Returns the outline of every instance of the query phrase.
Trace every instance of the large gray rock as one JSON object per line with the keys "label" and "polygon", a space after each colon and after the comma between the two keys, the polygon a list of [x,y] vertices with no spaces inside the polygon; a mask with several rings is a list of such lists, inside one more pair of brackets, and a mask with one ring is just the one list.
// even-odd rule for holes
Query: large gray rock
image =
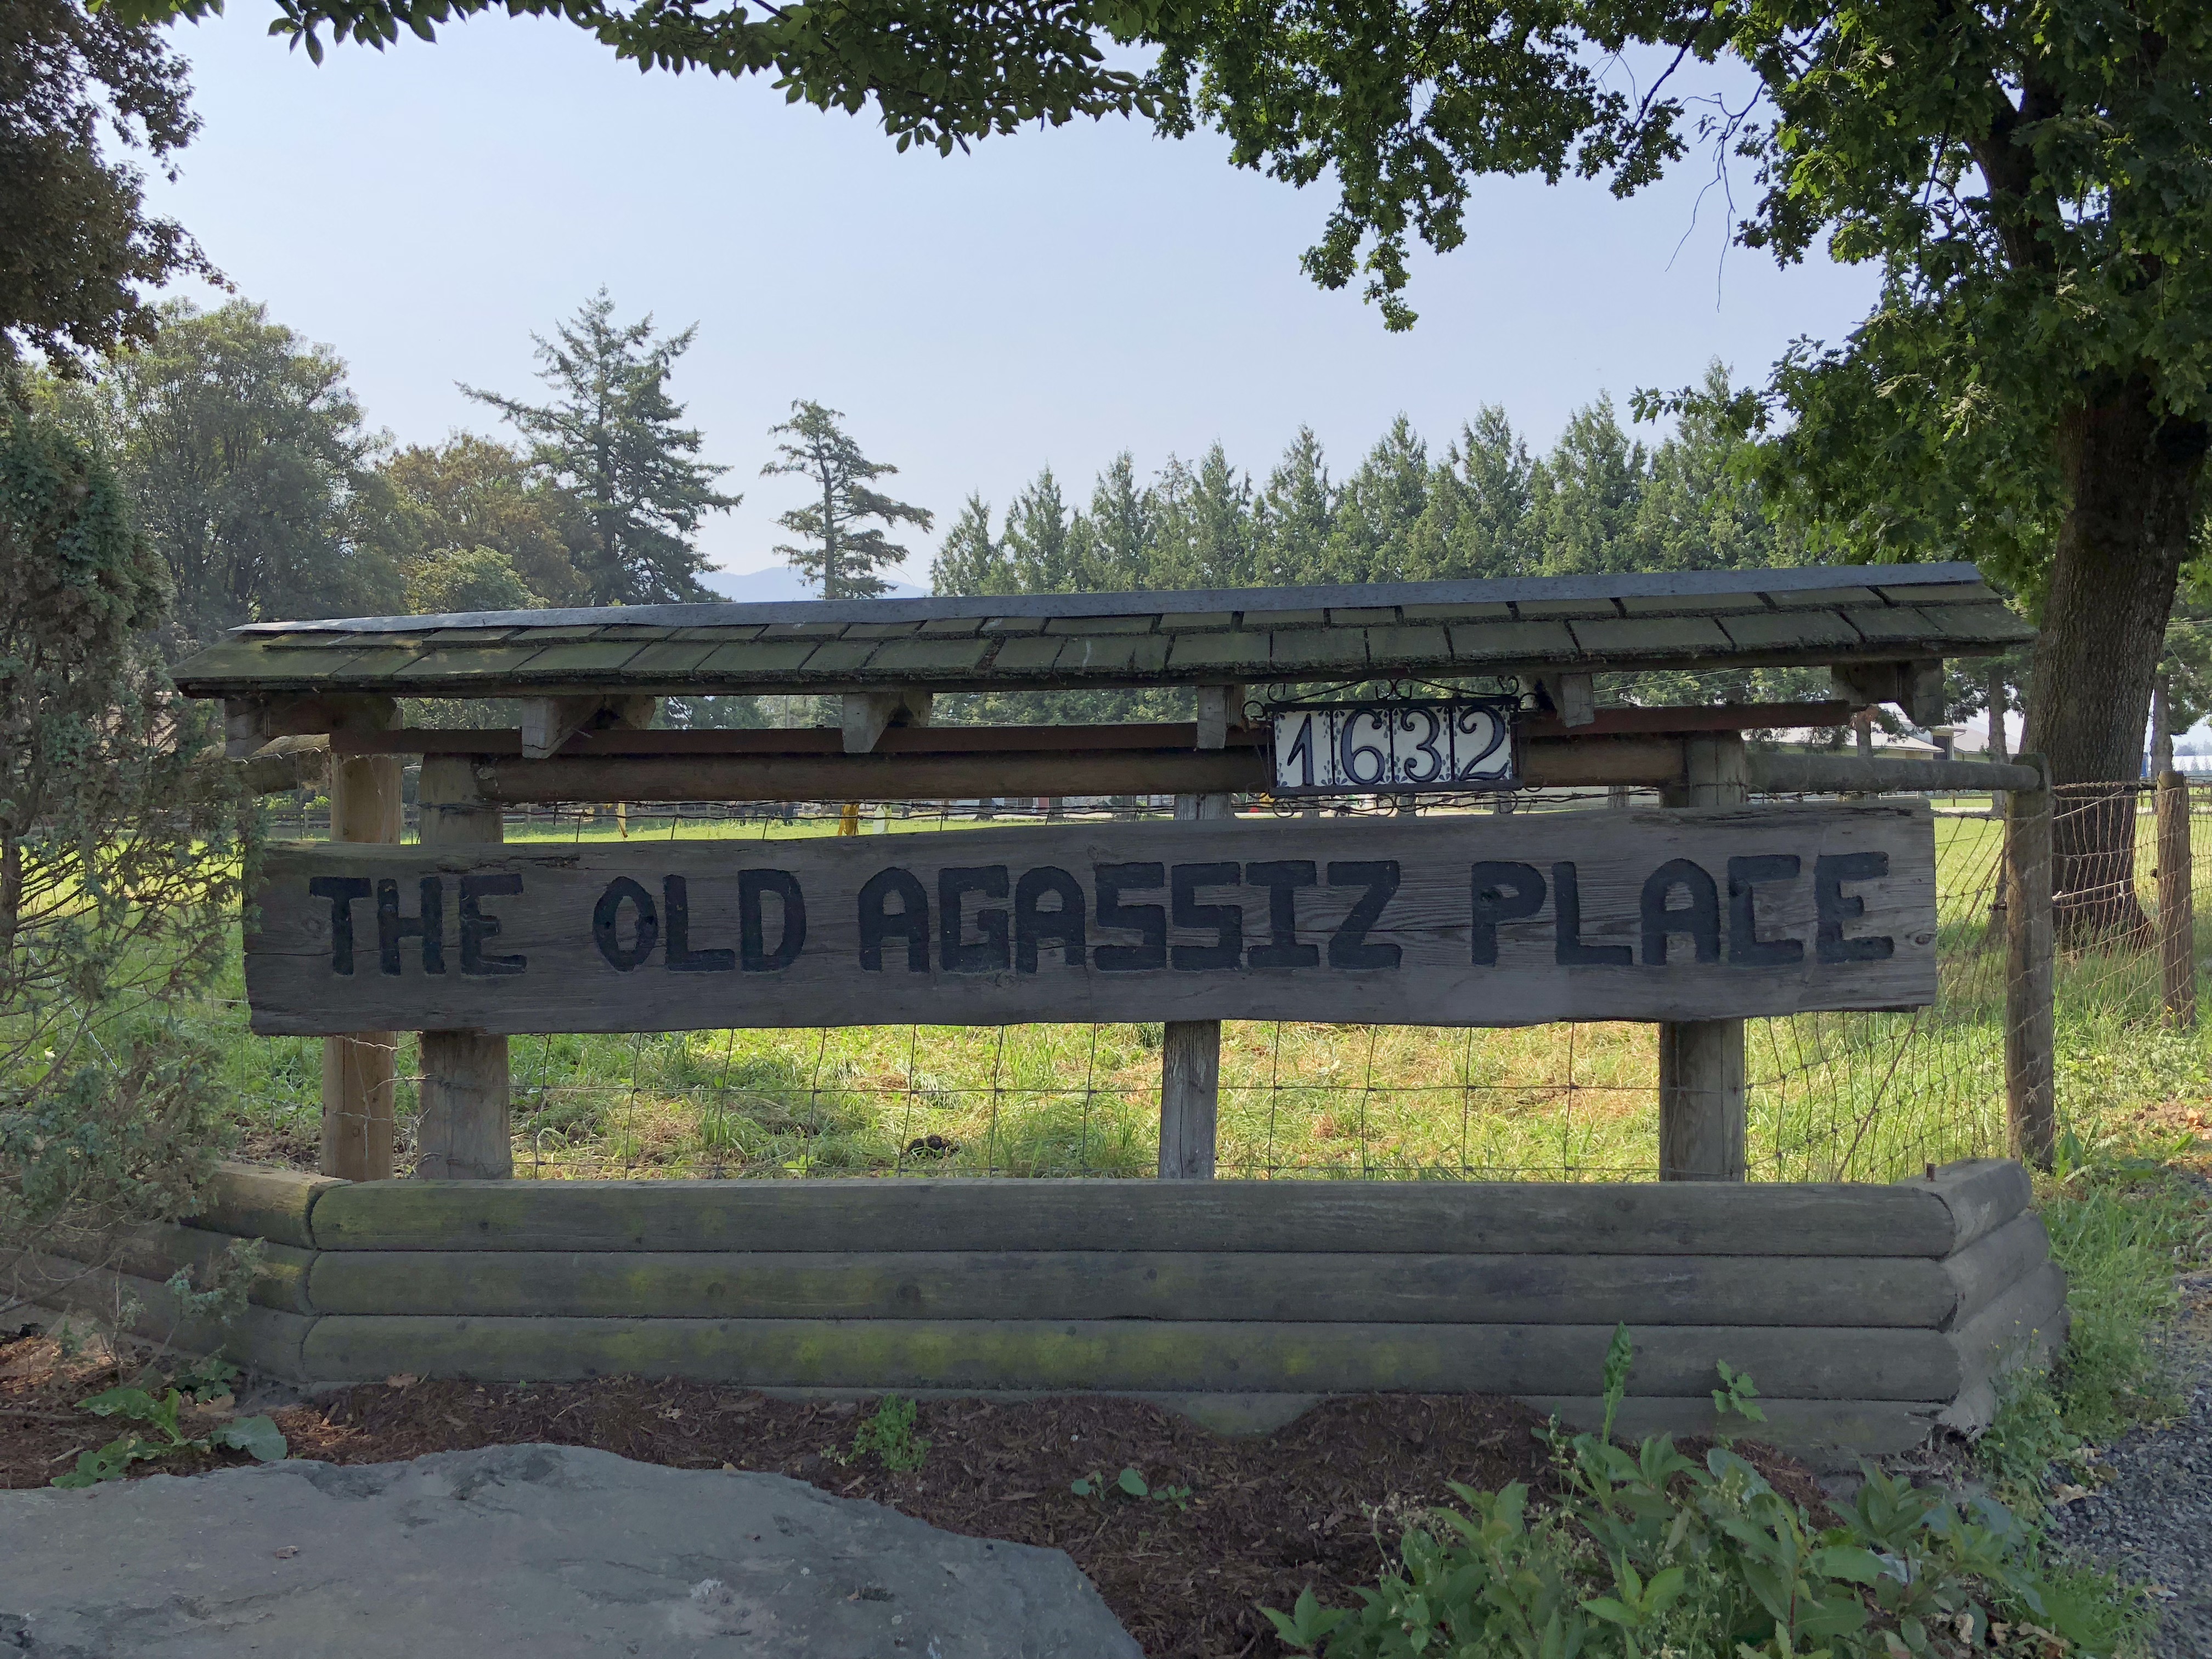
{"label": "large gray rock", "polygon": [[429,1455],[410,1462],[348,1467],[297,1461],[182,1479],[162,1476],[79,1491],[0,1492],[0,1653],[48,1659],[235,1659],[258,1653],[283,1659],[598,1659],[629,1655],[652,1659],[1141,1659],[1140,1651],[1063,1552],[952,1535],[872,1503],[839,1498],[780,1476],[670,1470],[588,1449],[528,1445]]}

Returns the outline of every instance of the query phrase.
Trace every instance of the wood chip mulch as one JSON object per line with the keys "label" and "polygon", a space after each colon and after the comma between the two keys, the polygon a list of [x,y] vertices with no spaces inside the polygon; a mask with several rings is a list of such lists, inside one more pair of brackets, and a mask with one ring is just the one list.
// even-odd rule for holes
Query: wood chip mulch
{"label": "wood chip mulch", "polygon": [[[842,1496],[874,1500],[949,1531],[1065,1549],[1152,1659],[1267,1659],[1283,1652],[1258,1607],[1287,1607],[1309,1584],[1324,1601],[1352,1604],[1355,1585],[1373,1583],[1400,1531],[1430,1505],[1452,1501],[1448,1482],[1493,1489],[1516,1479],[1547,1491],[1552,1475],[1534,1414],[1512,1401],[1471,1396],[1373,1395],[1328,1401],[1269,1436],[1224,1437],[1155,1406],[1076,1396],[1019,1402],[924,1401],[917,1430],[931,1442],[924,1466],[913,1474],[886,1472],[872,1459],[842,1463],[866,1409],[845,1401],[785,1401],[731,1388],[624,1378],[574,1384],[507,1385],[396,1378],[272,1411],[295,1456],[357,1464],[494,1444],[540,1442],[590,1447],[672,1468],[778,1472]],[[118,1380],[115,1360],[64,1359],[49,1338],[30,1333],[0,1341],[0,1488],[41,1486],[114,1430],[73,1407],[76,1401]],[[1124,1468],[1135,1468],[1152,1487],[1188,1486],[1185,1502],[1076,1497],[1069,1483],[1096,1470],[1109,1485]],[[1778,1488],[1819,1511],[1821,1493],[1808,1470],[1778,1455],[1744,1446]],[[243,1461],[228,1455],[164,1461],[159,1471],[185,1474]]]}

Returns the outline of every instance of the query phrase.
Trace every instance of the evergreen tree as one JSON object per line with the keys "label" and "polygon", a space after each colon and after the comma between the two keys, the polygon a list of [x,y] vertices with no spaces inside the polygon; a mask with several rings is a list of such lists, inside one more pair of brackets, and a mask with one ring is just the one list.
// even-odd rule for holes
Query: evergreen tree
{"label": "evergreen tree", "polygon": [[1435,579],[1498,579],[1534,574],[1541,563],[1541,549],[1532,519],[1534,464],[1502,406],[1485,404],[1448,449],[1445,461],[1437,470],[1438,495],[1451,503],[1452,519],[1438,539],[1441,546],[1425,574]]}
{"label": "evergreen tree", "polygon": [[1079,567],[1089,591],[1135,592],[1153,585],[1147,580],[1156,541],[1155,503],[1150,492],[1138,485],[1132,455],[1125,449],[1097,477],[1088,514],[1079,515],[1073,533],[1079,550]]}
{"label": "evergreen tree", "polygon": [[1228,463],[1223,446],[1216,441],[1204,457],[1196,473],[1190,498],[1190,536],[1186,562],[1173,586],[1196,588],[1236,587],[1249,585],[1254,579],[1253,562],[1254,491],[1249,475],[1236,472]]}
{"label": "evergreen tree", "polygon": [[1078,563],[1080,550],[1077,538],[1071,538],[1072,515],[1049,465],[1015,497],[1006,514],[1003,547],[1019,592],[1056,592],[1081,591],[1085,586]]}
{"label": "evergreen tree", "polygon": [[1699,402],[1683,410],[1677,429],[1654,451],[1638,501],[1632,537],[1639,569],[1739,568],[1801,562],[1804,557],[1802,539],[1782,535],[1765,511],[1759,488],[1741,464],[1752,445],[1715,417],[1714,409],[1730,397],[1728,369],[1717,361],[1709,367]]}
{"label": "evergreen tree", "polygon": [[1609,395],[1601,395],[1597,402],[1574,412],[1557,446],[1534,477],[1532,516],[1542,550],[1542,574],[1565,574],[1637,568],[1634,526],[1649,459],[1642,444],[1630,441],[1620,425]]}
{"label": "evergreen tree", "polygon": [[627,326],[614,321],[615,305],[604,288],[549,340],[533,335],[542,380],[556,393],[550,403],[536,404],[464,386],[466,394],[498,409],[533,441],[532,459],[545,475],[577,496],[590,526],[585,543],[574,554],[590,604],[603,605],[711,599],[698,579],[706,562],[691,540],[706,513],[734,507],[742,497],[718,493],[712,485],[727,468],[698,462],[702,434],[677,425],[684,410],[666,392],[675,362],[694,342],[696,327],[657,338],[650,315]]}
{"label": "evergreen tree", "polygon": [[1340,583],[1406,580],[1418,567],[1411,536],[1427,506],[1431,479],[1426,447],[1402,413],[1361,465],[1346,481],[1338,500],[1327,554],[1328,580]]}
{"label": "evergreen tree", "polygon": [[990,507],[979,494],[971,494],[942,543],[932,567],[932,592],[939,595],[1003,595],[1021,592],[1003,545],[992,538]]}
{"label": "evergreen tree", "polygon": [[1335,495],[1328,475],[1322,445],[1310,427],[1302,426],[1255,501],[1253,510],[1253,580],[1272,585],[1302,585],[1324,581],[1327,546],[1335,506]]}
{"label": "evergreen tree", "polygon": [[[763,465],[763,476],[793,475],[807,477],[819,492],[817,501],[781,514],[778,521],[786,530],[812,543],[808,546],[780,545],[775,549],[829,599],[880,596],[888,586],[878,573],[882,567],[903,561],[907,550],[887,540],[885,528],[906,522],[927,532],[934,520],[929,511],[893,500],[871,488],[873,479],[897,472],[895,465],[868,460],[854,441],[836,424],[843,414],[810,400],[794,401],[793,418],[771,428],[771,434],[785,435],[777,451],[783,459]],[[868,519],[880,521],[875,527],[859,527]]]}

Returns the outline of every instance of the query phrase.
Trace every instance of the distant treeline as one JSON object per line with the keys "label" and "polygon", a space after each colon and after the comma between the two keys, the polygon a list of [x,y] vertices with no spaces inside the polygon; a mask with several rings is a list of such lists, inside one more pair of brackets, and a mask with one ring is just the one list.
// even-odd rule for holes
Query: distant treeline
{"label": "distant treeline", "polygon": [[[1803,540],[1769,520],[1754,485],[1736,474],[1741,441],[1695,417],[1653,445],[1632,439],[1606,397],[1577,411],[1549,453],[1535,456],[1500,406],[1486,405],[1438,452],[1401,416],[1348,476],[1334,479],[1316,434],[1304,428],[1262,482],[1237,469],[1218,444],[1194,465],[1175,458],[1146,483],[1126,451],[1097,476],[1086,506],[1074,503],[1049,468],[1018,493],[995,525],[989,503],[972,495],[945,537],[931,573],[933,592],[978,595],[1418,580],[1784,565],[1808,562]],[[1176,717],[1187,692],[1090,692],[949,699],[946,719],[1101,720]],[[1710,676],[1639,675],[1638,701],[1816,696],[1826,679],[1806,670],[1761,674],[1746,671]],[[1726,392],[1726,369],[1712,366],[1708,386]]]}

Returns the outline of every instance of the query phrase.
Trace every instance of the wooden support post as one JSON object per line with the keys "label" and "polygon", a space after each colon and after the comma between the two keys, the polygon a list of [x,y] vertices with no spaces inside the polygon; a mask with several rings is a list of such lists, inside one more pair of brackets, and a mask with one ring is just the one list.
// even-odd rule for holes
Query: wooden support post
{"label": "wooden support post", "polygon": [[[512,1176],[508,1038],[476,1031],[443,1030],[420,1034],[422,1078],[416,1176],[428,1179],[507,1179]],[[497,843],[504,839],[501,811],[477,797],[470,759],[458,756],[431,756],[424,759],[418,796],[421,841],[426,845]]]}
{"label": "wooden support post", "polygon": [[[389,1179],[393,1172],[393,1126],[397,1034],[371,1030],[324,1039],[321,1131],[319,1166],[320,1173],[355,1182]],[[394,755],[335,758],[330,771],[331,840],[342,842],[398,843],[402,837],[401,758]]]}
{"label": "wooden support post", "polygon": [[[1662,1181],[1743,1181],[1746,1173],[1745,1024],[1741,1018],[1661,1023],[1659,1029],[1660,1176]],[[1699,734],[1686,739],[1684,782],[1664,792],[1662,801],[1668,807],[1711,807],[1741,805],[1747,794],[1747,764],[1741,738],[1735,733]]]}
{"label": "wooden support post", "polygon": [[2197,1023],[2197,980],[2194,949],[2193,899],[2189,785],[2181,773],[2169,769],[2159,777],[2156,798],[2158,910],[2164,1005],[2167,1020],[2179,1030],[2194,1030]]}
{"label": "wooden support post", "polygon": [[[1164,1024],[1158,1174],[1162,1179],[1212,1180],[1216,1170],[1221,1025],[1218,1020],[1169,1021]],[[1218,750],[1224,745],[1226,727],[1242,705],[1241,687],[1212,686],[1197,688],[1198,747]],[[1174,813],[1179,821],[1223,818],[1232,816],[1232,797],[1226,793],[1178,793]]]}
{"label": "wooden support post", "polygon": [[[2054,932],[2052,899],[2052,793],[2047,788],[2014,792],[2008,799],[2005,858],[2007,953],[2005,1059],[2008,1130],[2014,1153],[2045,1170],[2051,1166],[2056,1143],[2054,980]],[[2021,763],[2033,763],[2048,777],[2042,757],[2021,756]]]}

